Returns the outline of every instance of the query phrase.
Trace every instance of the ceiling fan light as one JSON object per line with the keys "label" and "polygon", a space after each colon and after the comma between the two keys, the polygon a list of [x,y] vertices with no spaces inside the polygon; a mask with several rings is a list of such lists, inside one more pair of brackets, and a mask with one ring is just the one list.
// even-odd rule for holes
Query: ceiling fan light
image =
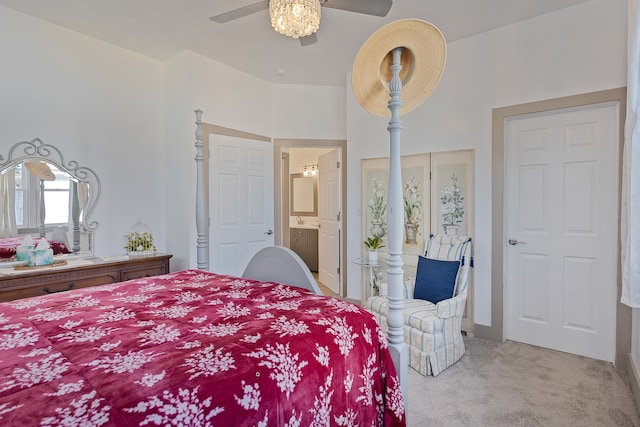
{"label": "ceiling fan light", "polygon": [[320,0],[269,0],[269,9],[272,27],[278,32],[284,35],[296,38],[307,36],[316,32],[319,27],[321,14],[321,9]]}

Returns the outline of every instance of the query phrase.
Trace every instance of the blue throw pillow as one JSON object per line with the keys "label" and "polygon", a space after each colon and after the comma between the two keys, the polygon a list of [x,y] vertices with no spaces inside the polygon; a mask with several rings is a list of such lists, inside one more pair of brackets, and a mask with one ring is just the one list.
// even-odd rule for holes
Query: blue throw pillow
{"label": "blue throw pillow", "polygon": [[436,304],[442,300],[448,299],[454,296],[457,276],[461,262],[457,260],[440,260],[419,256],[414,291],[414,298],[426,300]]}

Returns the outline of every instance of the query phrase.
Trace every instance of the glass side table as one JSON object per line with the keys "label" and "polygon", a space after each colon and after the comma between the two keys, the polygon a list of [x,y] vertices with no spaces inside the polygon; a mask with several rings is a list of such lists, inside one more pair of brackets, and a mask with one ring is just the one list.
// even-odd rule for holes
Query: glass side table
{"label": "glass side table", "polygon": [[379,274],[379,268],[383,266],[383,263],[378,260],[370,262],[368,258],[357,258],[352,260],[353,263],[369,270],[369,276],[368,281],[363,279],[361,304],[363,307],[368,298],[372,296],[376,296],[380,294],[379,285],[380,281]]}

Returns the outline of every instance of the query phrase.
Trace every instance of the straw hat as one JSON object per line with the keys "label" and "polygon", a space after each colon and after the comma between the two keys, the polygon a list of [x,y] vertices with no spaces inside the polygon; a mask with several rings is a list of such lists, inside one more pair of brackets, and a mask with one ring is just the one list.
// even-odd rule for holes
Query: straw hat
{"label": "straw hat", "polygon": [[392,75],[391,66],[393,62],[392,51],[398,47],[403,47],[400,76],[403,86],[400,98],[404,102],[399,114],[404,114],[419,106],[432,92],[438,84],[444,67],[446,56],[446,41],[438,28],[426,21],[415,19],[403,19],[385,25],[368,38],[360,49],[354,62],[352,77],[352,84],[355,96],[362,107],[373,114],[384,117],[390,117],[391,113],[387,106],[390,98],[389,85]]}
{"label": "straw hat", "polygon": [[54,181],[56,178],[54,174],[46,163],[42,162],[25,162],[24,164],[29,171],[39,179],[46,181]]}

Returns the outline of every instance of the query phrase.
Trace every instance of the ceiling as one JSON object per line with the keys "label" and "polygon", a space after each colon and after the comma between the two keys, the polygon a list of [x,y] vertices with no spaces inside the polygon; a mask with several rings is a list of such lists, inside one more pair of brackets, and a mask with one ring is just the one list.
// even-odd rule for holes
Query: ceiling
{"label": "ceiling", "polygon": [[323,7],[320,28],[317,33],[318,43],[303,48],[297,40],[276,33],[271,27],[267,10],[223,24],[211,22],[209,17],[256,2],[256,0],[0,0],[0,5],[16,10],[164,62],[185,48],[272,83],[344,86],[359,48],[366,39],[384,24],[403,18],[417,18],[426,20],[440,28],[448,42],[457,40],[588,1],[579,0],[396,0],[387,16],[382,18]]}

